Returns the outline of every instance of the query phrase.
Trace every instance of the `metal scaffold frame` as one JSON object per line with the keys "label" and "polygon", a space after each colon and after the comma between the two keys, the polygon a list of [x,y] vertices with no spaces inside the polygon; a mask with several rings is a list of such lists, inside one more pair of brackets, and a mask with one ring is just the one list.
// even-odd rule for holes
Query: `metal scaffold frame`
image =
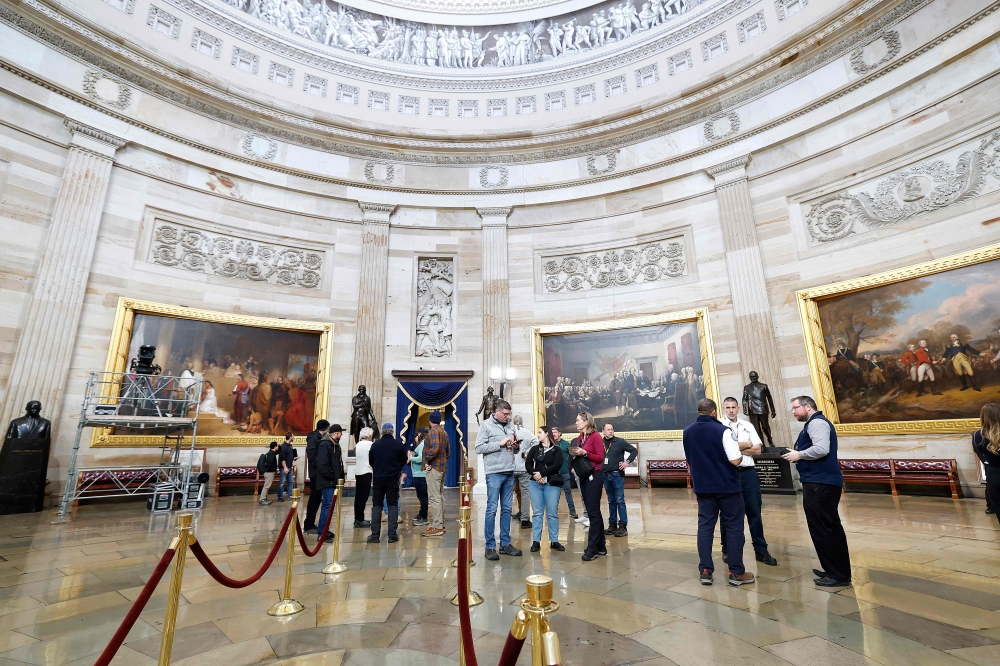
{"label": "metal scaffold frame", "polygon": [[[166,484],[171,492],[183,495],[190,483],[203,381],[193,375],[181,376],[127,372],[92,372],[89,376],[83,400],[77,432],[56,523],[67,522],[69,510],[77,500],[86,499],[153,495]],[[163,433],[164,441],[158,465],[120,465],[78,466],[77,461],[84,429],[97,427],[139,430],[146,434]],[[86,482],[78,484],[79,475],[90,473]],[[99,482],[111,482],[113,487],[96,487]],[[123,478],[122,471],[135,473]]]}

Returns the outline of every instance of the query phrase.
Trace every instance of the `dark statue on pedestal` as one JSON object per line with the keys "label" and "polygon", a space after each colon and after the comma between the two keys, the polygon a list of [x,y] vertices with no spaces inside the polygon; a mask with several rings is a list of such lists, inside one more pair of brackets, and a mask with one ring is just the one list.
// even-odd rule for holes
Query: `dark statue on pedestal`
{"label": "dark statue on pedestal", "polygon": [[352,413],[350,423],[350,435],[354,438],[354,442],[357,443],[359,439],[361,429],[368,427],[373,429],[376,439],[378,436],[376,419],[372,407],[371,399],[367,394],[367,388],[363,385],[358,386],[358,393],[352,398]]}
{"label": "dark statue on pedestal", "polygon": [[763,443],[766,435],[766,446],[774,448],[768,417],[774,419],[776,415],[772,397],[767,385],[759,381],[759,374],[755,371],[750,371],[749,378],[751,383],[745,386],[742,399],[743,409]]}
{"label": "dark statue on pedestal", "polygon": [[32,401],[27,404],[25,416],[12,420],[6,432],[0,455],[0,515],[42,511],[44,502],[46,475],[51,439],[51,422],[40,416],[41,402]]}
{"label": "dark statue on pedestal", "polygon": [[499,398],[494,393],[493,386],[487,388],[486,394],[483,397],[483,399],[476,413],[477,424],[481,423],[480,416],[482,416],[482,420],[485,420],[492,416],[496,409]]}

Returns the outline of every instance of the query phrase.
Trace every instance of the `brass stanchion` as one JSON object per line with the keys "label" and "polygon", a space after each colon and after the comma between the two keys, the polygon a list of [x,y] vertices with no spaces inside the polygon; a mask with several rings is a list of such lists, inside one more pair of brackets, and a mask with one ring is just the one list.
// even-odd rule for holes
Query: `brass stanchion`
{"label": "brass stanchion", "polygon": [[[460,484],[460,517],[458,521],[460,525],[462,524],[461,515],[461,507],[465,506],[466,499],[471,503],[471,488],[463,478]],[[469,554],[470,566],[475,566],[476,564],[472,556],[471,543],[470,545]],[[457,568],[458,564],[458,559],[457,557],[451,562],[450,567]]]}
{"label": "brass stanchion", "polygon": [[298,520],[297,509],[300,496],[299,488],[295,488],[292,492],[292,510],[296,512],[289,527],[287,534],[288,541],[285,583],[282,600],[276,603],[267,611],[268,615],[282,617],[296,614],[304,610],[303,604],[291,598],[292,578],[294,551],[295,546],[296,524]]}
{"label": "brass stanchion", "polygon": [[169,666],[176,625],[176,621],[187,549],[192,537],[191,533],[192,513],[178,514],[178,534],[172,541],[169,547],[175,551],[173,567],[162,634],[160,651],[158,661],[158,666]]}
{"label": "brass stanchion", "polygon": [[348,570],[348,566],[339,561],[339,547],[341,532],[341,514],[343,502],[344,479],[339,479],[335,493],[336,506],[335,513],[335,522],[333,552],[333,561],[322,570],[322,574],[338,574]]}
{"label": "brass stanchion", "polygon": [[[460,510],[460,516],[459,520],[460,526],[459,535],[459,539],[468,538],[471,534],[469,527],[471,523],[471,507],[467,506],[463,506]],[[466,568],[467,566],[470,581],[469,584],[470,588],[468,593],[469,607],[474,606],[484,603],[483,597],[471,589],[471,557],[470,561],[465,563]],[[451,601],[452,606],[459,606],[460,591]],[[471,548],[471,538],[470,540],[470,550]]]}
{"label": "brass stanchion", "polygon": [[532,641],[532,666],[556,666],[561,664],[561,651],[557,635],[550,629],[548,616],[558,610],[559,604],[552,600],[553,582],[550,577],[541,575],[531,575],[526,580],[526,598],[521,601],[521,609],[530,617]]}

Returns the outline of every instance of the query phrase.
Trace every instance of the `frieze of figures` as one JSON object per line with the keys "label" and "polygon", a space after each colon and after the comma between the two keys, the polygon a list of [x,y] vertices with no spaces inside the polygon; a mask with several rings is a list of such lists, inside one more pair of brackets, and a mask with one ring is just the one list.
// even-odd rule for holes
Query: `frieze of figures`
{"label": "frieze of figures", "polygon": [[689,11],[707,0],[627,0],[603,3],[578,12],[541,20],[483,28],[430,25],[373,14],[339,3],[307,0],[223,0],[229,4],[276,27],[325,45],[382,60],[420,66],[464,69],[519,66],[576,54],[628,39],[634,34],[648,31]]}

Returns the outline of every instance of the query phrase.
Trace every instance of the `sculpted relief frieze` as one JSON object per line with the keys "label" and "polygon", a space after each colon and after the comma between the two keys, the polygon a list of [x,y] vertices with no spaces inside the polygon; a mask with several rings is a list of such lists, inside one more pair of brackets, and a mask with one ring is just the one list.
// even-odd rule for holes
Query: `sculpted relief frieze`
{"label": "sculpted relief frieze", "polygon": [[982,139],[957,147],[928,160],[900,169],[882,177],[824,197],[805,205],[805,221],[812,244],[822,244],[902,223],[923,214],[938,210],[980,195],[1000,190],[1000,131],[995,131]]}
{"label": "sculpted relief frieze", "polygon": [[685,13],[708,0],[648,0],[637,7],[632,0],[606,2],[572,13],[541,20],[479,28],[436,25],[406,21],[362,11],[341,3],[304,0],[222,0],[228,4],[277,28],[334,48],[384,61],[435,68],[468,69],[526,65],[580,53],[629,39],[634,34],[648,31]]}
{"label": "sculpted relief frieze", "polygon": [[454,304],[454,260],[450,258],[422,258],[418,260],[417,275],[417,307],[415,333],[415,357],[439,358],[453,356],[452,338],[453,334]]}
{"label": "sculpted relief frieze", "polygon": [[258,241],[159,219],[155,219],[148,259],[151,263],[179,268],[192,272],[237,280],[316,289],[320,286],[323,264],[323,254],[314,250]]}
{"label": "sculpted relief frieze", "polygon": [[675,238],[623,247],[585,254],[567,254],[541,257],[542,271],[542,289],[544,293],[553,294],[594,290],[679,278],[687,274],[684,237],[680,236]]}

